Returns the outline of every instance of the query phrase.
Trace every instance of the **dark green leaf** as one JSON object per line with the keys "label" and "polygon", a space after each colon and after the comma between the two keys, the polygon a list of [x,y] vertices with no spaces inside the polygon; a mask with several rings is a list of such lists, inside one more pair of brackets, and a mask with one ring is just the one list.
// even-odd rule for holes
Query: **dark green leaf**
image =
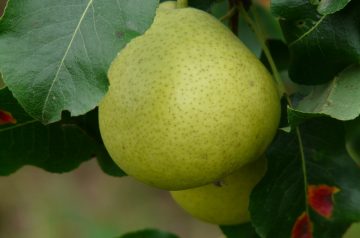
{"label": "dark green leaf", "polygon": [[225,234],[227,238],[260,238],[255,231],[251,223],[244,223],[246,224],[242,224],[233,226],[220,226],[221,229],[224,234]]}
{"label": "dark green leaf", "polygon": [[281,18],[280,22],[291,53],[291,62],[289,72],[291,79],[297,83],[306,84],[319,84],[324,83],[332,79],[338,73],[351,64],[360,62],[360,1],[353,1],[347,5],[344,9],[331,15],[322,15],[317,12],[316,6],[311,4],[308,0],[272,0],[272,12]]}
{"label": "dark green leaf", "polygon": [[[197,8],[206,11],[210,11],[213,4],[219,2],[223,2],[226,0],[188,0],[188,5],[191,7]],[[170,0],[160,0],[160,3],[165,2]],[[177,0],[173,0],[171,1],[175,1]]]}
{"label": "dark green leaf", "polygon": [[336,119],[345,121],[346,120],[352,120],[360,115],[360,65],[355,65],[345,70],[329,83],[325,85],[315,86],[309,95],[301,100],[295,108],[289,108],[288,113],[289,123],[292,125],[296,125],[310,118],[324,116],[329,116]]}
{"label": "dark green leaf", "polygon": [[139,231],[126,234],[118,238],[177,238],[179,237],[170,233],[152,229],[147,229],[145,230]]}
{"label": "dark green leaf", "polygon": [[[313,226],[313,236],[307,236],[303,233],[293,237],[339,238],[351,223],[360,219],[360,169],[347,154],[344,143],[344,127],[342,122],[327,117],[315,120],[311,120],[302,126],[301,133],[304,146],[305,164],[304,169],[299,151],[299,145],[296,135],[292,133],[280,132],[274,143],[268,151],[268,170],[264,178],[255,188],[251,196],[250,206],[251,218],[257,232],[264,238],[290,238],[296,220],[303,214],[308,215]],[[324,199],[310,200],[309,195],[310,187],[320,185],[328,186],[335,189]],[[332,208],[331,212],[328,217],[313,208],[323,207],[327,209]],[[317,201],[317,207],[311,205],[311,201]],[[300,229],[301,233],[307,229]],[[332,201],[329,206],[328,201]]]}
{"label": "dark green leaf", "polygon": [[8,175],[24,165],[34,165],[52,172],[64,172],[69,171],[75,168],[82,162],[90,159],[94,152],[86,148],[94,146],[92,142],[81,129],[72,124],[57,123],[49,126],[45,126],[27,115],[12,96],[8,89],[0,90],[0,111],[11,113],[12,117],[16,120],[16,124],[6,124],[0,126],[0,175]]}
{"label": "dark green leaf", "polygon": [[97,156],[97,158],[99,165],[103,171],[104,172],[109,175],[118,177],[125,176],[126,176],[126,173],[120,169],[121,168],[117,165],[115,163],[111,158],[107,151],[106,150],[104,146],[98,153]]}
{"label": "dark green leaf", "polygon": [[[288,69],[289,64],[289,52],[288,48],[285,43],[279,40],[267,40],[267,45],[269,49],[277,67],[279,71]],[[271,73],[271,68],[269,63],[263,51],[260,57],[260,58],[263,63],[268,69]]]}
{"label": "dark green leaf", "polygon": [[212,5],[217,2],[226,1],[224,0],[189,0],[189,6],[204,10],[205,11],[210,11]]}
{"label": "dark green leaf", "polygon": [[[211,3],[210,14],[211,14],[215,17],[220,20],[223,17],[230,11],[229,6],[229,2],[227,1],[217,1],[212,4]],[[227,25],[228,19],[223,19],[224,24]]]}
{"label": "dark green leaf", "polygon": [[14,0],[9,2],[5,15],[0,23],[0,67],[6,84],[20,103],[31,116],[44,123],[48,123],[60,120],[62,111],[68,110],[74,116],[83,114],[95,107],[107,90],[108,84],[106,74],[110,63],[117,53],[130,39],[143,33],[151,25],[159,0],[111,0],[107,1],[93,0],[61,0],[57,1],[47,0]]}
{"label": "dark green leaf", "polygon": [[344,8],[351,0],[318,0],[319,2],[317,9],[319,13],[323,14],[324,15],[331,14],[340,10]]}
{"label": "dark green leaf", "polygon": [[[0,112],[10,113],[13,118],[12,123],[4,124],[0,125],[0,175],[8,175],[25,165],[33,165],[44,169],[50,172],[55,172],[60,173],[70,171],[78,167],[81,163],[90,159],[96,156],[105,163],[111,163],[106,161],[111,159],[106,156],[106,152],[98,133],[97,116],[97,112],[93,111],[84,116],[73,118],[68,118],[56,123],[46,126],[28,116],[25,112],[13,97],[7,88],[0,91]],[[120,175],[120,171],[115,175]]]}
{"label": "dark green leaf", "polygon": [[98,148],[96,155],[98,163],[102,170],[107,174],[113,176],[121,177],[126,175],[120,168],[111,158],[106,149],[101,138],[98,121],[98,112],[97,108],[87,113],[85,116],[75,118],[71,118],[74,122],[96,141]]}

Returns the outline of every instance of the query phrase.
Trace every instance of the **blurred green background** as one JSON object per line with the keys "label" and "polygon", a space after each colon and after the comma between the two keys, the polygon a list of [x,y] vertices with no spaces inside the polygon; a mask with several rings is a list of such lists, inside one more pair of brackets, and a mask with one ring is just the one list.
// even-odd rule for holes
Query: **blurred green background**
{"label": "blurred green background", "polygon": [[218,227],[198,221],[186,214],[173,202],[168,192],[152,188],[140,183],[129,177],[119,178],[111,177],[103,173],[94,160],[81,164],[80,169],[64,174],[52,174],[31,166],[27,166],[8,177],[0,177],[0,238],[62,238],[66,237],[89,238],[110,238],[118,236],[126,232],[147,228],[156,228],[173,232],[184,238],[218,238],[222,236]]}

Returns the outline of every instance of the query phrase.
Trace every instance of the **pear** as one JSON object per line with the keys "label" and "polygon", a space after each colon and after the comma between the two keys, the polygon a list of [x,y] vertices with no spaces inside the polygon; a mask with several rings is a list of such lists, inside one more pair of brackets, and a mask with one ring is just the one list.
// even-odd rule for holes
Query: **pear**
{"label": "pear", "polygon": [[171,192],[173,199],[185,210],[194,217],[209,223],[224,225],[233,225],[243,223],[250,221],[250,217],[248,209],[249,203],[249,199],[251,191],[264,175],[266,168],[266,159],[261,159],[239,169],[234,173],[226,177],[217,183],[211,184],[196,188],[180,191]]}
{"label": "pear", "polygon": [[343,236],[343,238],[356,238],[360,237],[360,222],[356,222],[358,223],[352,223],[352,225],[351,225]]}
{"label": "pear", "polygon": [[167,3],[158,8],[153,24],[144,34],[132,40],[117,56],[112,63],[108,72],[110,86],[108,92],[99,106],[99,121],[102,138],[107,149],[112,158],[126,173],[147,184],[167,190],[179,190],[191,188],[211,183],[220,179],[259,157],[271,142],[277,130],[280,114],[280,101],[277,89],[270,75],[261,63],[228,28],[208,13],[192,8],[176,8]]}

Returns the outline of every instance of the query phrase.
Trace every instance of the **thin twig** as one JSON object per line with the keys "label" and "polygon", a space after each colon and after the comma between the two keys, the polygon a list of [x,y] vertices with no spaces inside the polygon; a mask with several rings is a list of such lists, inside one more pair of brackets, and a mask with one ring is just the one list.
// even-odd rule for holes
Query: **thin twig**
{"label": "thin twig", "polygon": [[237,10],[237,7],[233,6],[235,7],[233,7],[223,16],[219,18],[220,21],[224,21],[227,20],[233,16]]}
{"label": "thin twig", "polygon": [[239,17],[239,13],[237,5],[237,0],[229,0],[229,5],[230,11],[233,8],[235,8],[234,12],[230,18],[230,22],[229,23],[231,31],[237,36],[238,34],[238,27]]}

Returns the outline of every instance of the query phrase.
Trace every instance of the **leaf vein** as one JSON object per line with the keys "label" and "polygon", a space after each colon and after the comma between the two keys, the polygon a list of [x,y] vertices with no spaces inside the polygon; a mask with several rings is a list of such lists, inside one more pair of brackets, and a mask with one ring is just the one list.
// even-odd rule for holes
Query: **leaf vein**
{"label": "leaf vein", "polygon": [[65,60],[70,50],[76,36],[78,32],[87,12],[93,1],[94,0],[89,0],[89,1],[81,16],[77,25],[72,36],[67,48],[62,58],[58,68],[55,75],[52,83],[49,89],[49,91],[45,99],[43,108],[42,113],[42,120],[45,121],[45,116],[47,104],[49,100],[50,96],[56,81],[58,80],[61,68],[63,67]]}
{"label": "leaf vein", "polygon": [[308,31],[303,34],[297,39],[290,43],[289,42],[289,47],[291,47],[295,44],[300,41],[316,29],[326,17],[328,15],[325,15],[323,16],[317,21],[315,25],[308,30]]}

